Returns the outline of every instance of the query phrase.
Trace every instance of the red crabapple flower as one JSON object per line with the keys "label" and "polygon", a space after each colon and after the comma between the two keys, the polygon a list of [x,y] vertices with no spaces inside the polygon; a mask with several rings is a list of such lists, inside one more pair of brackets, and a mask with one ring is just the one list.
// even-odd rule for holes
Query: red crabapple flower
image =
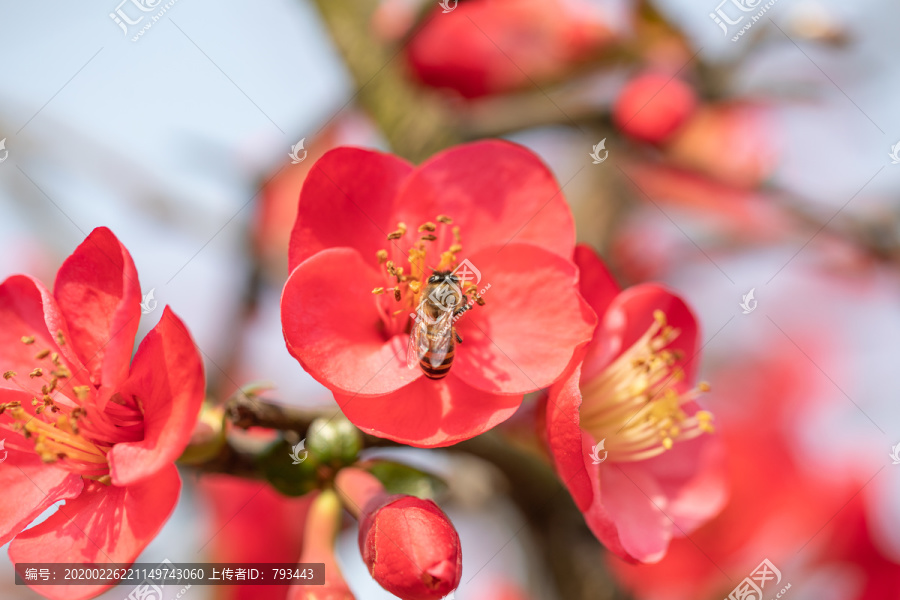
{"label": "red crabapple flower", "polygon": [[546,404],[546,437],[558,472],[597,538],[619,556],[634,562],[656,562],[663,557],[674,532],[688,532],[718,512],[724,502],[723,481],[717,463],[718,444],[711,444],[712,415],[696,405],[697,392],[709,389],[704,383],[694,386],[698,347],[698,324],[688,306],[669,290],[656,284],[639,284],[621,292],[594,251],[582,245],[575,250],[575,261],[581,272],[580,288],[584,297],[601,319],[594,339],[582,350],[565,376],[551,387]]}
{"label": "red crabapple flower", "polygon": [[[282,296],[282,324],[287,347],[308,373],[331,390],[347,418],[364,431],[410,445],[425,447],[445,446],[479,435],[512,416],[525,394],[547,387],[561,377],[578,347],[589,340],[597,321],[577,292],[577,270],[573,261],[574,221],[557,183],[544,164],[529,150],[504,141],[484,141],[450,148],[415,168],[393,155],[353,148],[338,148],[324,155],[313,167],[302,189],[290,251],[290,275]],[[466,265],[476,268],[482,277],[473,282],[483,300],[454,324],[464,342],[456,346],[451,370],[443,379],[428,379],[420,367],[408,368],[406,356],[410,330],[430,272]],[[469,301],[475,300],[474,288],[469,288]]]}
{"label": "red crabapple flower", "polygon": [[[127,250],[107,228],[95,229],[60,268],[52,293],[38,281],[22,274],[10,277],[0,284],[0,431],[9,454],[0,469],[0,483],[6,500],[0,504],[0,545],[13,540],[8,551],[13,562],[131,563],[156,535],[175,508],[181,485],[174,461],[186,447],[205,391],[202,362],[186,328],[167,307],[155,328],[144,338],[132,361],[132,352],[141,314],[141,293],[134,264]],[[47,598],[71,600],[94,597],[110,586],[42,586],[37,590]],[[67,502],[46,520],[25,530],[44,510],[63,499]]]}

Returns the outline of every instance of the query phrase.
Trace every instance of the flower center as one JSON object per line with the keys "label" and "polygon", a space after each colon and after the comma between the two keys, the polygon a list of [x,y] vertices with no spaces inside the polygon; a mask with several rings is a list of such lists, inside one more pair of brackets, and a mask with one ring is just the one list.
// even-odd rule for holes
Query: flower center
{"label": "flower center", "polygon": [[709,391],[709,385],[701,381],[697,388],[681,393],[674,384],[684,379],[684,371],[676,364],[682,357],[680,351],[666,349],[678,336],[680,331],[668,325],[664,313],[658,310],[654,312],[654,322],[642,337],[624,352],[597,377],[582,385],[581,427],[599,440],[605,440],[605,446],[611,460],[624,462],[644,460],[659,455],[672,448],[676,442],[685,441],[713,431],[712,414],[704,409],[688,414],[686,404],[693,402],[701,392]]}
{"label": "flower center", "polygon": [[[21,402],[0,403],[0,415],[7,414],[12,420],[0,423],[0,427],[20,435],[6,442],[7,447],[19,451],[36,453],[45,463],[56,463],[74,473],[105,483],[110,482],[107,454],[116,443],[138,441],[143,438],[143,414],[136,397],[124,398],[119,394],[112,395],[102,410],[98,404],[98,385],[71,386],[73,375],[57,353],[45,348],[34,355],[39,364],[28,373],[29,386],[17,380],[17,372],[5,371],[2,378],[14,382],[22,390],[34,395],[32,399],[33,413],[23,408]],[[25,336],[21,340],[27,347],[34,344],[35,336]],[[65,342],[62,332],[57,332],[57,340],[62,346]],[[40,394],[35,394],[36,380],[41,381]]]}
{"label": "flower center", "polygon": [[[462,250],[460,228],[452,225],[451,217],[440,215],[432,222],[427,222],[420,225],[415,233],[409,232],[406,223],[398,222],[396,230],[387,235],[387,239],[392,242],[388,249],[378,250],[376,257],[384,277],[384,285],[372,290],[388,337],[409,331],[412,321],[408,316],[417,310],[429,278],[434,271],[453,271],[459,264],[458,255]],[[478,295],[476,286],[469,281],[461,285],[461,293],[470,295],[476,303],[483,306],[484,300]],[[415,239],[407,251],[398,246],[398,241],[408,240],[407,233]],[[428,267],[428,256],[438,256],[438,264]],[[397,266],[403,263],[407,266]]]}

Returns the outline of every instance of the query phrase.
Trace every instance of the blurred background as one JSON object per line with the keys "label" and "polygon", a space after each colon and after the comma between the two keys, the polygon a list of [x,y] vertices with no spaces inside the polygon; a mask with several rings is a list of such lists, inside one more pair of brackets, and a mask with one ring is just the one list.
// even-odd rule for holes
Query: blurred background
{"label": "blurred background", "polygon": [[[440,500],[463,538],[464,573],[456,599],[596,599],[699,600],[724,598],[765,558],[779,568],[789,599],[900,599],[900,402],[898,268],[900,264],[900,39],[896,34],[900,5],[886,0],[655,0],[332,0],[146,0],[26,3],[0,0],[0,278],[25,271],[50,284],[61,261],[97,226],[109,226],[133,254],[143,290],[184,318],[205,358],[211,398],[224,399],[249,380],[272,380],[278,401],[295,406],[329,406],[332,396],[305,374],[283,347],[278,302],[287,271],[287,243],[304,177],[311,164],[331,147],[348,144],[385,149],[417,162],[450,145],[485,137],[505,137],[535,150],[553,170],[575,215],[579,239],[599,250],[623,285],[662,280],[689,300],[703,324],[702,375],[713,387],[705,397],[726,447],[731,499],[721,515],[673,546],[657,566],[629,566],[604,552],[574,515],[568,495],[543,508],[543,525],[536,526],[503,476],[476,459],[446,452],[402,451],[405,459],[444,475],[452,485]],[[259,484],[184,470],[185,488],[176,514],[140,561],[295,561],[307,499],[282,497]],[[340,541],[340,562],[357,599],[394,598],[370,579],[359,557],[354,530],[348,527]],[[286,590],[192,587],[182,598],[285,598]],[[3,598],[35,598],[34,592],[13,585],[11,565],[2,563],[0,583]],[[529,404],[504,428],[512,438],[527,434]],[[142,333],[154,326],[162,310],[143,316]],[[120,586],[102,597],[123,599],[130,590]]]}

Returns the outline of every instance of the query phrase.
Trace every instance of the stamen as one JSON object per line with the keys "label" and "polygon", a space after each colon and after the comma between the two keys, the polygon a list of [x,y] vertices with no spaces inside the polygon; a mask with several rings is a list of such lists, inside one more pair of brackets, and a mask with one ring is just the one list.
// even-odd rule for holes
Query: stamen
{"label": "stamen", "polygon": [[35,368],[29,375],[29,377],[33,379],[37,377],[42,377],[43,375],[43,370],[40,368]]}
{"label": "stamen", "polygon": [[382,287],[377,287],[372,290],[372,293],[377,295],[381,295],[385,293],[385,289]]}
{"label": "stamen", "polygon": [[56,339],[59,346],[64,346],[66,342],[65,339],[63,332],[59,329],[56,334]]}
{"label": "stamen", "polygon": [[404,236],[407,230],[407,226],[403,223],[399,222],[396,230],[388,234],[387,239],[392,240],[398,239]]}
{"label": "stamen", "polygon": [[684,378],[684,372],[678,363],[683,357],[681,351],[668,349],[669,344],[678,337],[680,331],[668,325],[663,311],[654,311],[654,321],[645,334],[599,375],[582,387],[581,425],[597,439],[605,439],[610,458],[619,461],[637,461],[653,457],[673,448],[676,442],[688,440],[713,430],[711,413],[702,409],[689,416],[683,407],[697,398],[698,393],[709,391],[709,385],[703,381],[693,390],[681,393],[673,386]]}
{"label": "stamen", "polygon": [[388,253],[387,250],[381,249],[376,252],[376,257],[378,261],[379,264],[384,264],[388,257]]}
{"label": "stamen", "polygon": [[436,241],[438,237],[432,234],[428,234],[421,236],[420,240],[427,241]]}
{"label": "stamen", "polygon": [[437,215],[436,220],[442,223],[448,225],[453,223],[451,222],[453,222],[451,218],[445,215]]}
{"label": "stamen", "polygon": [[36,354],[35,358],[38,360],[41,360],[49,356],[51,352],[49,349],[45,349]]}
{"label": "stamen", "polygon": [[30,345],[34,343],[35,341],[35,337],[33,336],[24,336],[20,339],[23,344]]}
{"label": "stamen", "polygon": [[9,371],[3,372],[3,377],[5,380],[9,380],[17,375],[15,371]]}
{"label": "stamen", "polygon": [[436,225],[432,222],[427,222],[419,226],[418,231],[419,232],[425,232],[423,231],[434,232],[436,229]]}

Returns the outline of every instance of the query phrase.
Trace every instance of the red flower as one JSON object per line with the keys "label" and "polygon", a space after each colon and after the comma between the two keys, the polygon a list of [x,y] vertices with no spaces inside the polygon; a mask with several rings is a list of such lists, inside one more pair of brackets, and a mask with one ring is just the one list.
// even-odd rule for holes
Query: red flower
{"label": "red flower", "polygon": [[437,600],[451,593],[459,584],[462,572],[462,557],[459,537],[452,523],[435,502],[401,494],[390,496],[374,476],[357,468],[346,468],[338,474],[335,484],[347,507],[359,520],[359,544],[362,557],[371,575],[383,588],[404,600]]}
{"label": "red flower", "polygon": [[[131,357],[141,313],[141,294],[134,265],[128,252],[107,228],[96,229],[60,267],[52,295],[40,282],[24,275],[12,276],[0,284],[0,383],[0,422],[9,456],[0,469],[0,485],[9,501],[0,504],[0,545],[13,539],[9,552],[13,562],[132,562],[162,527],[177,503],[181,481],[173,462],[187,445],[204,393],[202,362],[186,328],[167,308],[158,324],[143,340],[132,362]],[[38,587],[46,597],[73,599],[93,597],[109,586],[77,586]],[[67,502],[45,521],[22,532],[37,516],[60,499]]]}
{"label": "red flower", "polygon": [[620,292],[606,269],[589,248],[578,247],[574,257],[581,271],[581,293],[602,319],[596,335],[564,377],[551,388],[546,406],[547,439],[558,471],[594,534],[615,553],[631,561],[654,562],[662,557],[674,532],[691,530],[718,511],[724,500],[717,469],[711,468],[717,450],[702,433],[711,431],[711,414],[696,407],[693,384],[697,362],[698,326],[692,313],[682,300],[658,284],[642,284]]}
{"label": "red flower", "polygon": [[320,493],[313,501],[307,517],[303,540],[303,550],[298,563],[325,563],[325,582],[321,585],[311,586],[291,585],[287,595],[287,600],[356,600],[342,575],[335,554],[335,539],[340,531],[342,512],[341,503],[334,491],[327,490]]}
{"label": "red flower", "polygon": [[[208,537],[212,541],[205,547],[206,559],[215,563],[287,563],[296,561],[303,547],[304,523],[308,522],[308,512],[313,498],[312,494],[295,498],[284,497],[266,484],[226,475],[204,475],[199,480],[199,488],[210,519]],[[283,600],[293,588],[306,586],[278,585],[225,585],[214,587],[216,600]]]}
{"label": "red flower", "polygon": [[434,87],[454,89],[467,98],[509,91],[560,75],[569,67],[588,58],[612,40],[612,32],[597,14],[592,14],[590,5],[580,0],[473,0],[460,3],[450,15],[440,15],[440,7],[435,8],[436,14],[415,35],[409,45],[407,56],[412,70],[424,84]]}
{"label": "red flower", "polygon": [[[349,147],[332,150],[316,163],[301,192],[298,218],[292,237],[289,277],[282,296],[283,331],[289,351],[312,376],[330,389],[348,418],[364,431],[415,446],[443,446],[476,436],[508,418],[518,408],[524,394],[549,386],[561,376],[578,345],[589,340],[595,320],[576,290],[577,269],[571,261],[574,244],[573,218],[551,173],[530,151],[506,142],[488,141],[452,148],[416,168],[393,156]],[[450,268],[466,259],[480,272],[485,305],[473,307],[455,323],[462,339],[447,377],[430,380],[419,367],[407,368],[406,352],[410,329],[430,268]]]}
{"label": "red flower", "polygon": [[689,85],[677,78],[661,73],[649,72],[634,78],[625,85],[616,101],[613,111],[614,122],[626,134],[636,139],[655,144],[662,143],[671,137],[684,123],[693,112],[697,103],[696,95]]}

